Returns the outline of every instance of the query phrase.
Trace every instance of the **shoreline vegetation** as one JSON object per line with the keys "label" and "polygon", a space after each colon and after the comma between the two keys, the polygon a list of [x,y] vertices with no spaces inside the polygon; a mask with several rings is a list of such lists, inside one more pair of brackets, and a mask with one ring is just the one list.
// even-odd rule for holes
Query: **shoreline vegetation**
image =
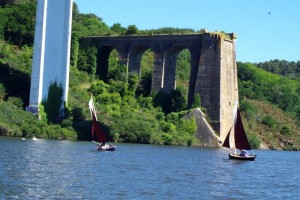
{"label": "shoreline vegetation", "polygon": [[[190,111],[186,107],[190,66],[189,62],[190,54],[188,50],[183,50],[178,56],[176,63],[176,71],[177,89],[170,94],[159,93],[155,94],[151,93],[151,83],[153,59],[153,53],[150,49],[144,53],[141,60],[141,75],[131,74],[127,81],[126,67],[119,64],[117,51],[113,50],[109,57],[108,81],[104,81],[96,74],[96,57],[94,48],[83,49],[79,47],[79,38],[91,35],[99,36],[126,35],[178,34],[205,33],[205,29],[197,30],[172,28],[166,27],[155,30],[139,30],[134,24],[123,28],[119,22],[109,27],[95,14],[80,14],[75,2],[73,11],[69,99],[64,118],[57,118],[57,109],[53,109],[57,103],[48,99],[44,100],[40,108],[41,120],[37,120],[36,116],[24,111],[29,102],[29,97],[34,33],[36,0],[27,0],[21,1],[13,0],[6,3],[0,3],[0,16],[3,20],[0,24],[0,136],[70,140],[91,140],[90,128],[92,123],[87,104],[91,92],[94,96],[98,118],[104,129],[109,133],[111,142],[173,145],[202,146],[202,142],[196,134],[196,125],[195,118],[186,119],[182,117]],[[243,120],[252,148],[300,151],[300,62],[291,62],[283,60],[272,60],[267,62],[257,63],[245,63],[237,62],[240,105]],[[59,83],[53,83],[50,95],[56,95],[60,93]],[[195,96],[195,102],[192,109],[197,108],[201,103],[201,96]],[[204,113],[206,109],[200,108]]]}

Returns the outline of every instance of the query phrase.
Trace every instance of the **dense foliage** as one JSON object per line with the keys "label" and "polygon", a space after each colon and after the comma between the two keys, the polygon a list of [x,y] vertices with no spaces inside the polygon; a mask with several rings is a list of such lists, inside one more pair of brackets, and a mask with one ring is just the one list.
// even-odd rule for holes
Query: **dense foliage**
{"label": "dense foliage", "polygon": [[35,17],[36,4],[36,0],[31,1],[27,0],[28,1],[5,1],[1,2],[0,13],[0,39],[8,41],[16,45],[20,46],[27,45],[32,46],[34,37]]}
{"label": "dense foliage", "polygon": [[296,62],[289,62],[285,60],[281,60],[275,59],[277,60],[272,60],[267,62],[263,62],[255,64],[256,66],[265,70],[273,73],[276,74],[288,77],[293,79],[300,80],[300,61]]}
{"label": "dense foliage", "polygon": [[[110,80],[109,84],[104,83],[102,80],[96,80],[91,86],[89,90],[95,97],[96,101],[96,105],[99,109],[99,113],[98,116],[100,120],[106,124],[111,124],[111,128],[110,130],[111,136],[115,141],[126,142],[169,144],[192,145],[195,139],[194,137],[194,133],[196,129],[196,125],[194,119],[187,120],[180,117],[184,116],[173,113],[166,115],[161,111],[161,108],[153,106],[153,101],[151,97],[146,97],[140,96],[135,99],[135,92],[138,81],[137,75],[132,75],[129,79],[128,84],[121,81]],[[189,126],[183,126],[183,124],[189,124]]]}
{"label": "dense foliage", "polygon": [[[300,138],[300,82],[289,78],[271,73],[257,67],[250,63],[238,63],[239,90],[239,94],[241,105],[241,109],[244,114],[248,127],[251,137],[257,140],[257,137],[261,138],[263,143],[267,144],[271,148],[295,149],[299,148]],[[286,111],[284,115],[282,111]]]}
{"label": "dense foliage", "polygon": [[267,101],[277,106],[283,110],[291,113],[299,117],[298,120],[300,121],[300,85],[299,81],[292,80],[282,76],[277,75],[270,73],[258,68],[252,64],[246,63],[238,63],[238,70],[239,84],[240,88],[239,93],[241,99],[246,98],[253,99],[257,99],[263,101]]}
{"label": "dense foliage", "polygon": [[33,137],[33,136],[41,138],[56,139],[77,139],[76,134],[74,130],[71,126],[62,127],[61,125],[49,125],[43,121],[39,121],[35,116],[28,112],[26,112],[21,108],[16,105],[12,102],[8,101],[0,101],[0,135],[10,136],[25,137]]}
{"label": "dense foliage", "polygon": [[42,105],[44,106],[44,110],[46,114],[47,120],[50,123],[60,122],[60,116],[62,116],[61,109],[62,102],[63,90],[62,85],[56,81],[50,84],[48,93],[47,98],[42,101]]}

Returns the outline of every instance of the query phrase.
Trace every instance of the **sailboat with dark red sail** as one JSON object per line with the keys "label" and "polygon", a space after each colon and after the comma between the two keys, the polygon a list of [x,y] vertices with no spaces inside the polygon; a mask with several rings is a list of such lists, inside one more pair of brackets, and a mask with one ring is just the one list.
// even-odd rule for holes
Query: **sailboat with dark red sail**
{"label": "sailboat with dark red sail", "polygon": [[91,98],[88,105],[93,119],[92,129],[91,127],[92,138],[93,142],[97,144],[97,150],[102,151],[114,151],[116,148],[116,146],[109,144],[107,144],[107,135],[103,130],[97,118],[95,107],[94,105],[92,95]]}
{"label": "sailboat with dark red sail", "polygon": [[[248,140],[242,121],[240,111],[237,104],[236,105],[234,111],[234,124],[230,129],[222,145],[223,147],[230,148],[235,148],[235,151],[229,153],[229,159],[244,160],[249,160],[253,161],[257,157],[256,156],[252,151],[251,147]],[[250,150],[253,154],[250,154],[245,150]],[[237,149],[239,149],[240,153],[237,153]]]}

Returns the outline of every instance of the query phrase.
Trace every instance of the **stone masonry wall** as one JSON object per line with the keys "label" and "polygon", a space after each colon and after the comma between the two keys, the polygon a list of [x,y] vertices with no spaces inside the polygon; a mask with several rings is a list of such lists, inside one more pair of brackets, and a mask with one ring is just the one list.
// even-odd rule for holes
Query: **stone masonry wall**
{"label": "stone masonry wall", "polygon": [[176,57],[181,50],[187,48],[191,54],[191,70],[189,87],[188,104],[192,105],[194,94],[199,93],[201,98],[201,106],[205,108],[210,124],[215,132],[219,134],[222,140],[233,123],[233,108],[238,99],[237,82],[237,74],[235,54],[235,34],[207,33],[203,34],[179,35],[164,35],[142,36],[94,37],[83,38],[80,44],[84,47],[92,45],[99,49],[106,47],[117,50],[121,55],[123,63],[127,62],[128,68],[139,72],[140,62],[138,58],[146,49],[151,49],[154,53],[153,75],[152,82],[152,90],[157,92],[161,90],[167,92],[175,88],[176,84],[174,74],[172,71],[177,69],[173,65]]}

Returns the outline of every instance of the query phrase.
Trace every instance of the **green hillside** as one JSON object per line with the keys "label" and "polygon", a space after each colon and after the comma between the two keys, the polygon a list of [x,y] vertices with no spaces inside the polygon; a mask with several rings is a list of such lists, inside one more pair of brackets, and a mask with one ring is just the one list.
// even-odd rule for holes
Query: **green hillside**
{"label": "green hillside", "polygon": [[300,82],[286,77],[271,73],[257,67],[253,64],[247,63],[238,63],[239,93],[241,108],[250,134],[258,135],[262,142],[263,143],[270,148],[275,149],[295,149],[299,148],[300,136],[300,94],[299,96],[300,88]]}

